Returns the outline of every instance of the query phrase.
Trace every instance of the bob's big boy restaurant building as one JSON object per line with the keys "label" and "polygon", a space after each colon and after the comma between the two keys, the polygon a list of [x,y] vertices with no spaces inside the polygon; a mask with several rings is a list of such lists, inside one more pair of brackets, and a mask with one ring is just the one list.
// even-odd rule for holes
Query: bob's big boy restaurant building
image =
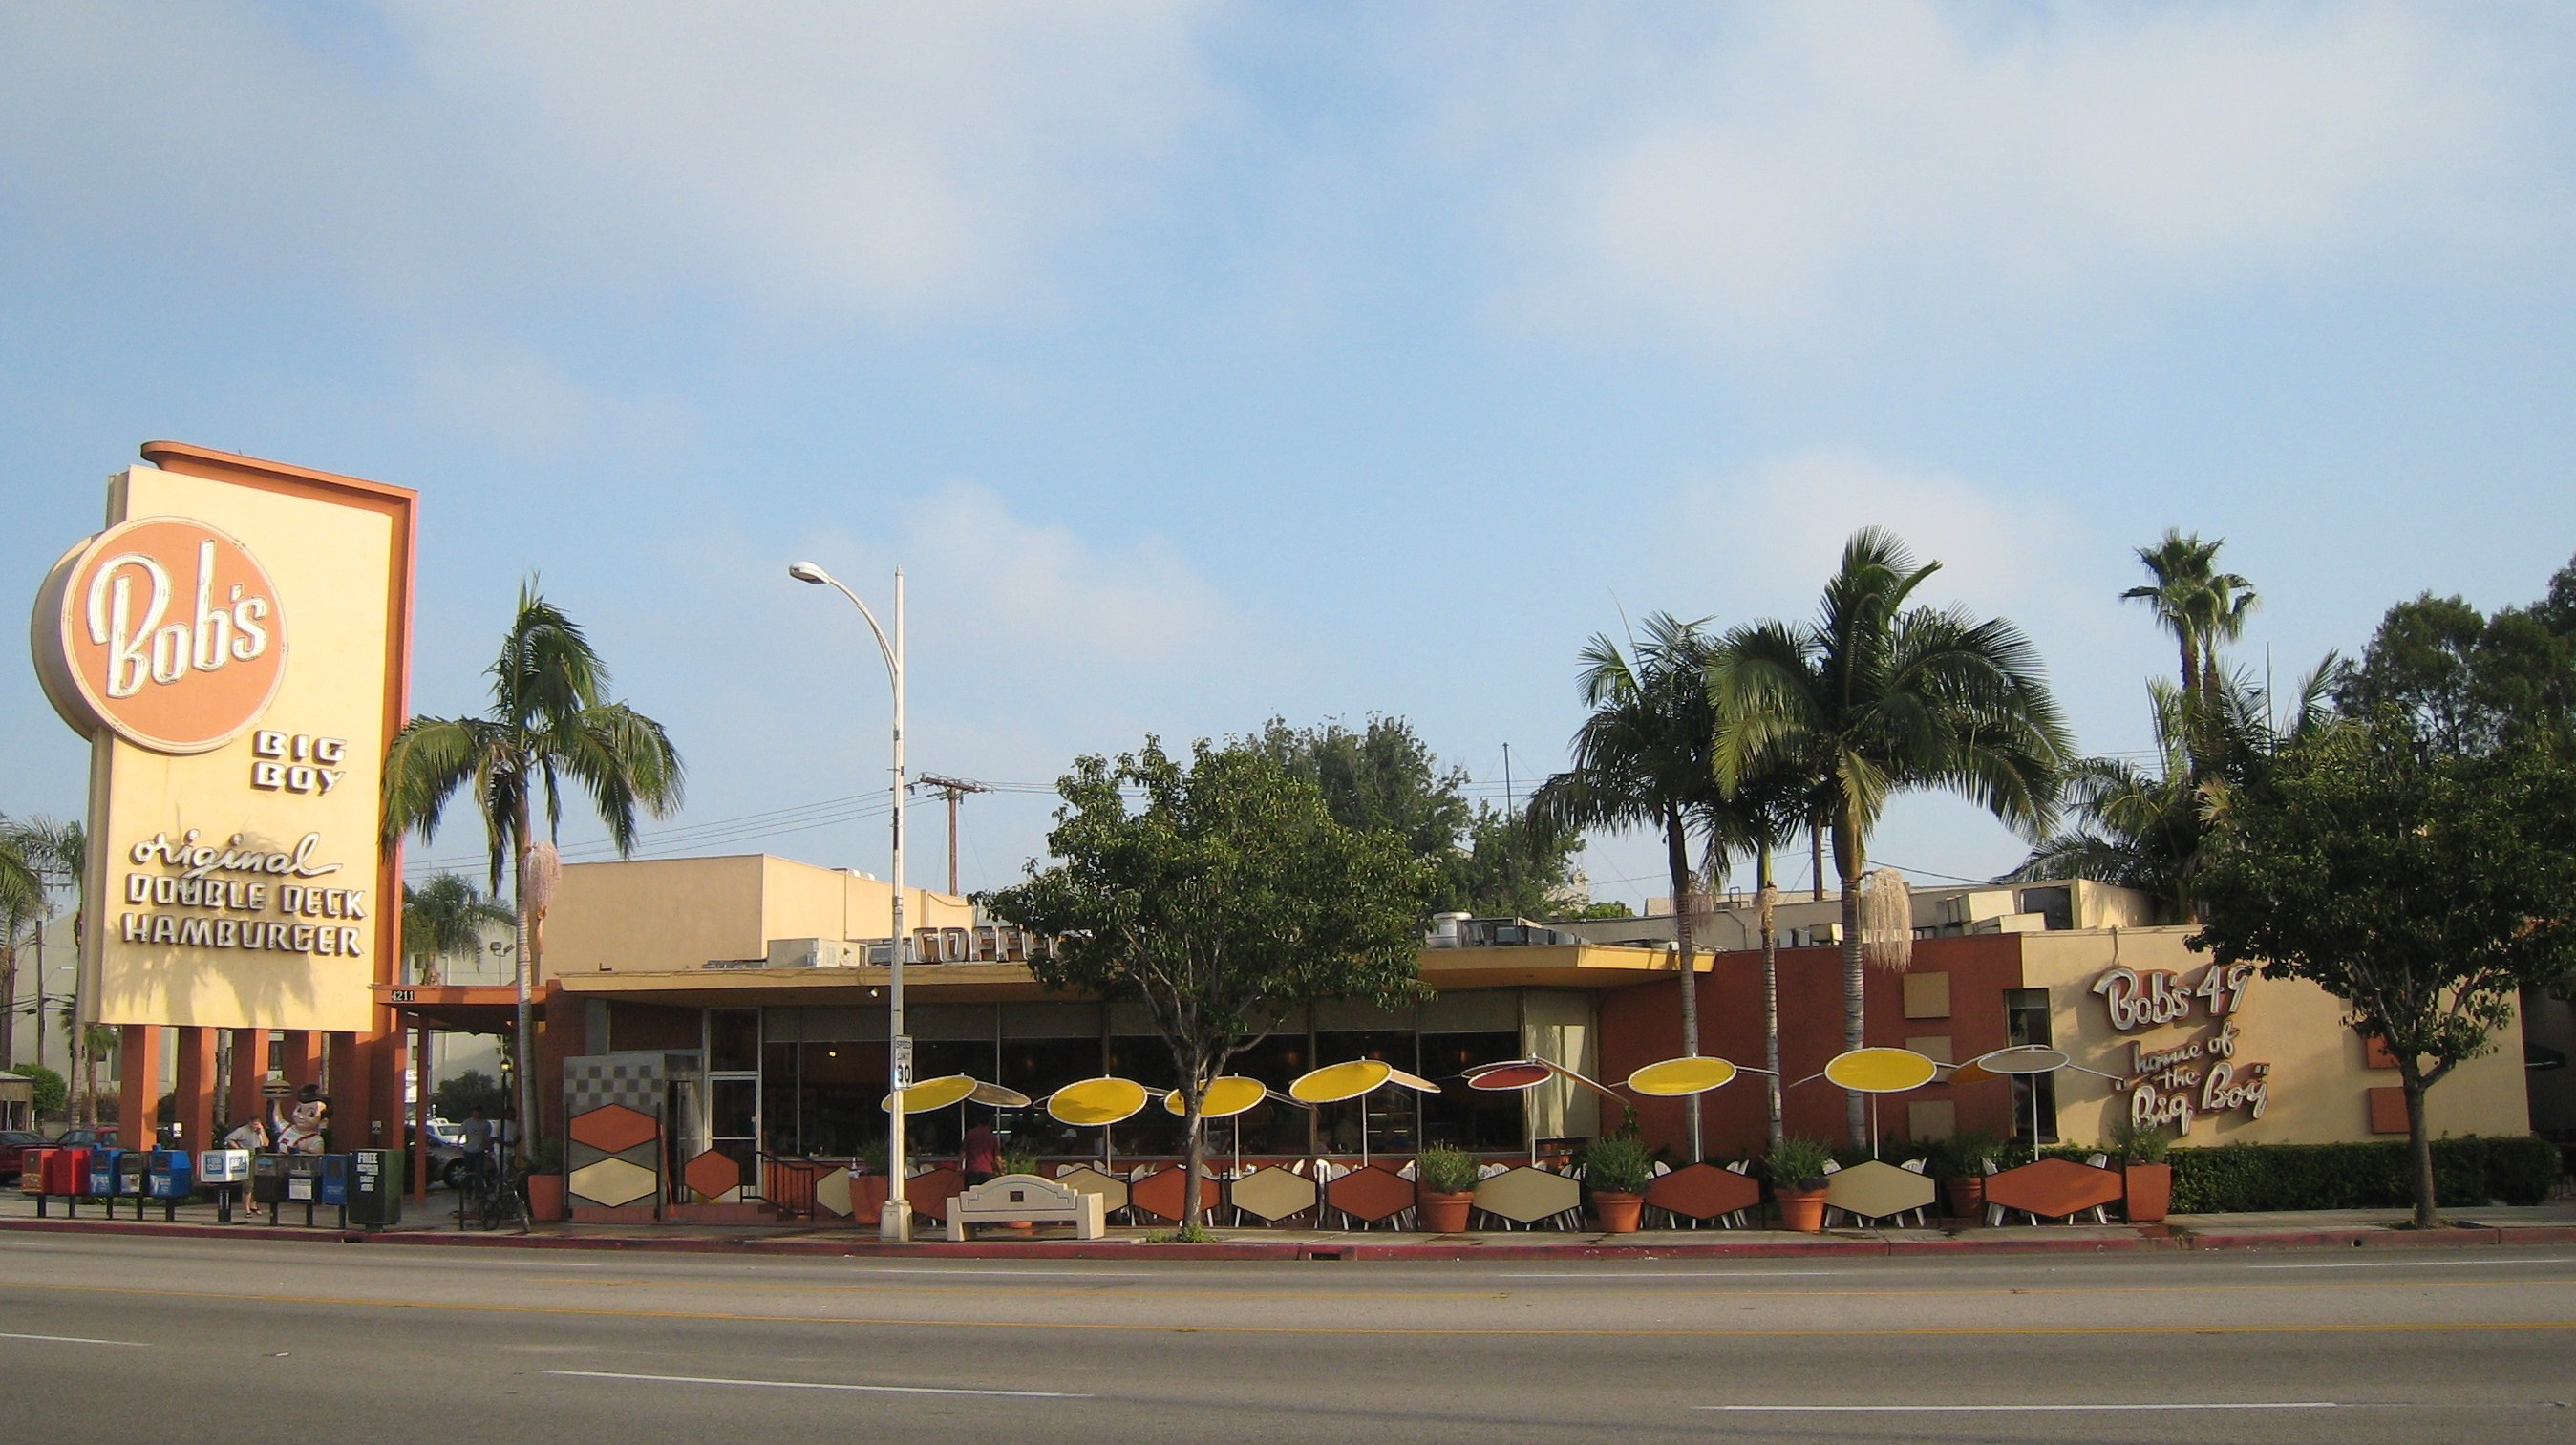
{"label": "bob's big boy restaurant building", "polygon": [[[400,850],[377,848],[383,748],[407,716],[414,494],[398,488],[166,442],[111,480],[106,529],[70,549],[45,582],[33,626],[38,670],[57,709],[92,740],[83,1006],[89,1020],[120,1027],[127,1079],[157,1079],[167,1049],[189,1143],[258,1110],[262,1087],[320,1081],[335,1097],[336,1147],[397,1144],[433,1031],[507,1032],[514,986],[418,980],[399,966]],[[561,1142],[576,1217],[642,1220],[742,1208],[846,1174],[814,1166],[863,1158],[885,1138],[891,890],[877,879],[764,854],[566,867],[539,955],[536,1139]],[[1867,979],[1867,1041],[1958,1063],[2016,1044],[2062,1049],[2076,1069],[2022,1078],[1963,1071],[1878,1102],[1881,1137],[1910,1144],[1969,1129],[2091,1143],[2123,1115],[2162,1122],[2189,1142],[2363,1140],[2404,1131],[2394,1073],[2317,988],[2212,966],[2130,892],[2072,881],[1929,890],[1916,894],[1911,967]],[[1474,1066],[1534,1057],[1607,1084],[1679,1053],[1682,968],[1668,917],[1544,926],[1444,916],[1425,935],[1422,1002],[1397,1010],[1317,999],[1233,1066],[1278,1090],[1319,1066],[1376,1058],[1439,1086],[1310,1108],[1266,1102],[1215,1130],[1249,1159],[1411,1151],[1444,1142],[1505,1158],[1576,1146],[1604,1129],[1600,1095],[1559,1079],[1519,1093],[1468,1089]],[[1174,1082],[1166,1053],[1140,1008],[1047,992],[1026,962],[1045,942],[978,916],[966,899],[914,890],[906,1004],[915,1079],[964,1074],[1039,1100],[1063,1085],[1108,1074],[1162,1089]],[[1781,906],[1780,1013],[1788,1129],[1839,1141],[1845,1094],[1818,1074],[1843,1045],[1840,956],[1832,901]],[[1748,906],[1726,899],[1697,934],[1701,1051],[1754,1067],[1763,1061],[1761,973]],[[2533,1124],[2519,1021],[2432,1095],[2435,1133],[2521,1134]],[[1176,1153],[1179,1121],[1156,1106],[1106,1131],[1061,1125],[1037,1107],[991,1115],[1010,1145],[1065,1160]],[[1766,1135],[1766,1090],[1750,1074],[1702,1098],[1707,1151],[1725,1159],[1758,1153]],[[915,1154],[953,1156],[976,1103],[914,1116]],[[1649,1145],[1685,1147],[1683,1104],[1641,1097],[1635,1106]],[[140,1143],[158,1123],[153,1089],[124,1090],[124,1137]]]}

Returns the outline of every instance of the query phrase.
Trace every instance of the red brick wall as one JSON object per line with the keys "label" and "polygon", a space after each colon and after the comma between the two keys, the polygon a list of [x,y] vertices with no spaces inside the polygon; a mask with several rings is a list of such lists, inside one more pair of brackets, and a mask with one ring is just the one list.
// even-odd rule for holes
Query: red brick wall
{"label": "red brick wall", "polygon": [[[1949,1035],[1954,1058],[1965,1060],[2008,1043],[2003,993],[2022,986],[2020,939],[2013,935],[1978,935],[1917,941],[1911,972],[1950,975],[1950,1017],[1906,1020],[1903,976],[1871,969],[1865,987],[1866,1043],[1902,1047],[1909,1036]],[[1843,1046],[1841,952],[1832,947],[1779,950],[1780,1010],[1784,1083],[1816,1074]],[[1601,1081],[1615,1085],[1638,1067],[1682,1053],[1678,980],[1604,993],[1600,1006]],[[1712,970],[1699,976],[1701,1051],[1759,1068],[1764,1058],[1760,953],[1720,953]],[[1747,1075],[1703,1097],[1703,1135],[1710,1156],[1730,1160],[1760,1153],[1767,1140],[1766,1095],[1760,1075]],[[2010,1133],[2010,1087],[1998,1080],[1965,1085],[1935,1084],[1907,1094],[1881,1096],[1878,1116],[1882,1139],[1903,1139],[1911,1100],[1954,1100],[1958,1126]],[[1840,1144],[1845,1134],[1845,1093],[1820,1079],[1789,1090],[1784,1100],[1786,1130]],[[1637,1109],[1648,1146],[1686,1152],[1687,1129],[1681,1100],[1641,1100]]]}

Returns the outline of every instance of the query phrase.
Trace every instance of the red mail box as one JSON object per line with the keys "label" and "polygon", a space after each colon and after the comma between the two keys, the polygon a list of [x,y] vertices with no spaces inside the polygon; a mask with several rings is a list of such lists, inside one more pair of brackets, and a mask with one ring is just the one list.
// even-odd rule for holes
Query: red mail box
{"label": "red mail box", "polygon": [[44,1164],[44,1194],[56,1196],[82,1196],[87,1194],[91,1150],[87,1145],[53,1149],[48,1152]]}

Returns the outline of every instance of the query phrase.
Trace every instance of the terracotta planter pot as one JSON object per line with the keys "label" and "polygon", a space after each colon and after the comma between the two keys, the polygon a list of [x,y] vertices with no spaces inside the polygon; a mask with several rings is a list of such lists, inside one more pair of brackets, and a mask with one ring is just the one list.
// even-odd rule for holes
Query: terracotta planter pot
{"label": "terracotta planter pot", "polygon": [[555,1222],[568,1218],[565,1177],[557,1173],[540,1172],[527,1175],[526,1180],[532,1217],[538,1222]]}
{"label": "terracotta planter pot", "polygon": [[1417,1214],[1420,1230],[1436,1233],[1460,1233],[1467,1229],[1474,1198],[1473,1191],[1446,1193],[1417,1189]]}
{"label": "terracotta planter pot", "polygon": [[2172,1189],[2172,1170],[2169,1164],[2131,1164],[2124,1167],[2126,1219],[2135,1223],[2159,1223],[2167,1217]]}
{"label": "terracotta planter pot", "polygon": [[1642,1195],[1605,1192],[1596,1192],[1590,1197],[1596,1229],[1605,1233],[1628,1233],[1638,1231],[1644,1201]]}
{"label": "terracotta planter pot", "polygon": [[1953,1218],[1972,1222],[1981,1217],[1984,1204],[1984,1182],[1982,1177],[1970,1175],[1947,1178],[1943,1183],[1949,1215]]}
{"label": "terracotta planter pot", "polygon": [[1824,1188],[1806,1189],[1775,1187],[1774,1198],[1782,1217],[1784,1229],[1801,1232],[1822,1232],[1828,1191]]}

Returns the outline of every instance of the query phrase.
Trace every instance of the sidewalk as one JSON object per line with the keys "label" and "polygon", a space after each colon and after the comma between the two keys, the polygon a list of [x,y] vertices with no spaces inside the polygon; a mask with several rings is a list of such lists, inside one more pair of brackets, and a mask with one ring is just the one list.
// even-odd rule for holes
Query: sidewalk
{"label": "sidewalk", "polygon": [[370,1234],[333,1228],[336,1211],[316,1211],[317,1228],[302,1228],[292,1206],[285,1226],[216,1223],[213,1205],[183,1205],[172,1223],[153,1205],[139,1224],[126,1204],[112,1223],[89,1201],[76,1221],[64,1218],[60,1199],[39,1220],[32,1199],[0,1196],[0,1230],[415,1245],[873,1257],[1166,1260],[1372,1260],[1691,1259],[1837,1256],[1890,1258],[2025,1253],[2093,1253],[2241,1249],[2353,1249],[2576,1244],[2576,1200],[2524,1208],[2461,1209],[2453,1216],[2462,1227],[2422,1232],[2394,1229],[2400,1210],[2363,1210],[2174,1216],[2161,1225],[2073,1225],[1837,1230],[1819,1235],[1770,1230],[1657,1231],[1626,1235],[1541,1231],[1457,1234],[1222,1229],[1206,1244],[1147,1243],[1149,1229],[1113,1229],[1104,1241],[1080,1242],[1050,1234],[951,1244],[931,1226],[911,1245],[888,1246],[858,1228],[806,1225],[546,1225],[529,1235],[456,1230],[454,1214],[409,1208],[403,1225]]}

